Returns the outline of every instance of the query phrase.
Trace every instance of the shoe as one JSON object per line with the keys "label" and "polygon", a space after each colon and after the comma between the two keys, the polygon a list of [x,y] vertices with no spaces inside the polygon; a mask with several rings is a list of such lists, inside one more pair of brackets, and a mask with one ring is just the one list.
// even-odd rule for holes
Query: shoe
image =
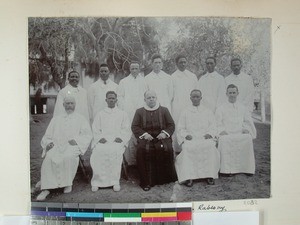
{"label": "shoe", "polygon": [[143,187],[143,188],[144,191],[148,191],[152,188],[149,186],[145,186],[147,187]]}
{"label": "shoe", "polygon": [[215,183],[214,179],[212,178],[207,178],[207,181],[208,185],[214,185]]}
{"label": "shoe", "polygon": [[66,187],[65,187],[63,192],[65,193],[69,193],[72,192],[72,186],[68,186]]}
{"label": "shoe", "polygon": [[37,196],[36,200],[39,201],[44,201],[46,198],[50,193],[50,191],[48,190],[44,190]]}
{"label": "shoe", "polygon": [[193,180],[188,180],[183,184],[188,187],[192,187],[193,185]]}
{"label": "shoe", "polygon": [[122,189],[121,188],[119,184],[113,186],[113,191],[118,192]]}
{"label": "shoe", "polygon": [[92,186],[92,190],[91,188],[92,192],[97,192],[99,188],[95,186]]}

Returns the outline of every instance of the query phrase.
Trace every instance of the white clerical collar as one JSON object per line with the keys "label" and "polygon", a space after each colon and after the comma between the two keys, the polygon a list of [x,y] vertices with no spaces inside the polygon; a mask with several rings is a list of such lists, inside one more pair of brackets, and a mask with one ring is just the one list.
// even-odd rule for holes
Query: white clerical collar
{"label": "white clerical collar", "polygon": [[140,77],[140,75],[139,73],[136,77],[131,74],[129,75],[134,79],[138,79],[136,78]]}
{"label": "white clerical collar", "polygon": [[74,115],[74,110],[73,112],[68,114],[65,110],[64,113],[65,114],[62,114],[64,118],[69,118]]}
{"label": "white clerical collar", "polygon": [[201,104],[197,105],[199,106],[195,106],[193,105],[188,108],[193,112],[196,112],[201,110],[202,108]]}
{"label": "white clerical collar", "polygon": [[[70,89],[74,91],[79,91],[79,86],[75,87],[71,86],[73,85],[68,84],[69,88]],[[67,92],[70,94],[72,93]]]}
{"label": "white clerical collar", "polygon": [[214,71],[210,73],[210,72],[207,71],[207,75],[210,76],[214,76],[216,74],[215,69]]}
{"label": "white clerical collar", "polygon": [[241,73],[241,72],[237,75],[233,73],[232,74],[233,77],[238,78],[240,77]]}
{"label": "white clerical collar", "polygon": [[177,71],[181,74],[186,75],[187,73],[186,72],[187,70],[186,69],[183,71],[182,71],[178,69]]}
{"label": "white clerical collar", "polygon": [[144,108],[149,111],[154,111],[158,109],[160,105],[157,101],[155,106],[151,108],[146,104],[144,104]]}
{"label": "white clerical collar", "polygon": [[115,108],[111,108],[107,107],[103,110],[106,111],[108,113],[113,113],[117,111],[117,106],[113,107]]}
{"label": "white clerical collar", "polygon": [[106,80],[106,84],[104,84],[104,82],[101,78],[97,79],[103,84],[105,85],[109,83],[110,83],[110,79],[109,78]]}

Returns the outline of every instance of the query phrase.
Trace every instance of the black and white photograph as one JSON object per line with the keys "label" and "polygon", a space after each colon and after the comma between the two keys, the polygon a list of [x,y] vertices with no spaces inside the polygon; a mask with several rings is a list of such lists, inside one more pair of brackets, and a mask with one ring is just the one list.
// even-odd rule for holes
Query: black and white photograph
{"label": "black and white photograph", "polygon": [[271,18],[198,17],[29,17],[28,22],[28,47],[30,131],[30,178],[32,202],[107,203],[148,203],[209,201],[226,200],[271,198],[271,186],[270,136],[271,128]]}

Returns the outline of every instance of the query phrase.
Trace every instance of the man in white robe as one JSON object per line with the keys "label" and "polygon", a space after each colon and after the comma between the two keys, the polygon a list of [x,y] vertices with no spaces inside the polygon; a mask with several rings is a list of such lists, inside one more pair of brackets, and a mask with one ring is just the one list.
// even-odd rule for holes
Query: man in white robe
{"label": "man in white robe", "polygon": [[202,104],[206,107],[210,109],[214,114],[216,109],[216,108],[221,105],[226,101],[226,94],[225,81],[224,77],[215,71],[216,61],[217,60],[213,57],[208,57],[206,60],[207,73],[200,78],[198,83],[198,87],[202,93]]}
{"label": "man in white robe", "polygon": [[[128,114],[130,125],[131,123],[136,110],[144,105],[144,94],[147,89],[147,87],[144,76],[140,72],[140,66],[138,62],[131,62],[130,67],[130,74],[126,77],[120,81],[117,91],[118,97],[118,107],[123,110]],[[136,147],[137,141],[133,134],[128,144],[128,147],[124,154],[126,160],[129,165],[136,165]]]}
{"label": "man in white robe", "polygon": [[186,56],[182,55],[180,55],[176,57],[175,61],[178,69],[171,75],[172,83],[173,84],[174,96],[172,103],[172,116],[176,126],[181,113],[186,107],[190,106],[190,95],[191,91],[197,88],[197,82],[198,84],[197,76],[193,73],[189,71],[186,69],[187,65],[187,60]]}
{"label": "man in white robe", "polygon": [[216,134],[216,126],[214,114],[199,102],[202,98],[200,90],[193,90],[189,96],[193,104],[183,111],[179,119],[178,126],[177,139],[179,144],[182,145],[182,152],[176,157],[175,166],[179,183],[185,182],[185,185],[191,187],[194,179],[207,178],[208,185],[214,185],[214,178],[218,178],[218,173],[220,165],[220,156],[218,151],[216,148],[214,138]]}
{"label": "man in white robe", "polygon": [[231,67],[232,73],[228,76],[225,78],[226,84],[227,87],[229,84],[233,84],[238,87],[239,91],[238,98],[237,96],[237,101],[241,103],[245,106],[246,106],[250,113],[251,111],[252,113],[254,106],[254,95],[255,91],[254,90],[254,86],[252,78],[248,75],[242,72],[241,73],[242,64],[241,60],[238,58],[233,58],[231,61]]}
{"label": "man in white robe", "polygon": [[[175,60],[178,69],[171,75],[172,83],[173,84],[174,96],[172,103],[172,116],[174,120],[175,124],[175,128],[176,128],[178,124],[178,120],[180,115],[183,110],[190,106],[190,95],[191,91],[197,88],[197,85],[198,81],[196,75],[186,69],[187,65],[187,59],[185,55],[178,55]],[[178,146],[178,143],[176,139],[176,135],[173,135],[173,147],[175,152],[180,152],[180,146]]]}
{"label": "man in white robe", "polygon": [[218,108],[216,112],[216,116],[219,139],[218,148],[221,154],[221,162],[220,173],[229,174],[242,173],[251,174],[255,174],[255,160],[253,147],[253,143],[252,139],[256,138],[256,130],[248,109],[243,105],[237,101],[238,91],[238,87],[232,84],[230,84],[227,88],[228,101]]}
{"label": "man in white robe", "polygon": [[113,186],[113,191],[120,191],[120,179],[123,154],[126,146],[130,138],[131,134],[129,120],[126,112],[121,110],[116,107],[117,95],[114,91],[108,91],[106,97],[107,107],[96,115],[92,126],[94,139],[92,145],[92,154],[90,160],[91,166],[93,170],[93,176],[91,182],[93,192],[97,191],[99,187],[109,187]]}
{"label": "man in white robe", "polygon": [[162,60],[162,56],[158,54],[154,54],[151,59],[152,59],[152,65],[153,71],[145,77],[146,82],[148,90],[152,90],[156,93],[157,97],[157,101],[159,102],[161,106],[167,107],[170,112],[171,112],[171,102],[173,98],[173,88],[171,76],[162,71],[163,64]]}
{"label": "man in white robe", "polygon": [[56,102],[54,110],[53,117],[60,115],[65,113],[65,109],[63,105],[64,98],[68,95],[72,95],[75,99],[76,103],[75,113],[76,112],[84,116],[89,122],[89,116],[87,100],[87,92],[85,89],[78,85],[80,76],[78,72],[76,71],[71,71],[68,75],[68,79],[69,83],[64,88],[60,90],[57,96]]}
{"label": "man in white robe", "polygon": [[104,109],[107,105],[105,101],[106,97],[105,96],[108,91],[112,91],[116,92],[117,91],[117,87],[118,85],[116,83],[109,79],[109,69],[107,64],[101,64],[99,69],[100,77],[96,82],[92,84],[88,90],[88,106],[90,115],[90,119],[91,125],[93,121],[98,112]]}
{"label": "man in white robe", "polygon": [[64,188],[64,193],[68,193],[72,191],[72,186],[73,180],[76,174],[79,161],[79,155],[83,155],[86,151],[92,139],[92,133],[88,121],[81,115],[75,112],[74,111],[76,103],[75,98],[71,96],[64,97],[64,103],[65,113],[52,118],[44,136],[43,137],[41,143],[43,150],[42,157],[45,157],[41,169],[41,188],[42,192],[38,195],[37,200],[40,201],[45,200],[50,193],[49,189]]}

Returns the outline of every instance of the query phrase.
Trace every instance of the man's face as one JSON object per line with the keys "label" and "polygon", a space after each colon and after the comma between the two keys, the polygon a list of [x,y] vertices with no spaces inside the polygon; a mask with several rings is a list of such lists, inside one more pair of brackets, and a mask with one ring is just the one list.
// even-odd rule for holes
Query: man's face
{"label": "man's face", "polygon": [[155,93],[153,92],[147,92],[145,96],[144,100],[149,107],[152,108],[156,105],[157,98]]}
{"label": "man's face", "polygon": [[109,71],[108,67],[100,67],[100,72],[99,70],[100,76],[100,78],[104,81],[106,81],[108,79],[109,75]]}
{"label": "man's face", "polygon": [[73,72],[74,73],[69,74],[68,80],[70,85],[74,87],[77,87],[79,82],[79,75],[77,73]]}
{"label": "man's face", "polygon": [[155,73],[159,73],[163,66],[162,60],[161,58],[157,58],[153,60],[152,65],[153,70]]}
{"label": "man's face", "polygon": [[209,73],[212,73],[214,71],[216,64],[214,60],[215,59],[213,59],[210,58],[206,60],[206,67]]}
{"label": "man's face", "polygon": [[231,65],[231,69],[235,75],[239,75],[240,73],[240,71],[242,67],[241,62],[239,60],[235,60],[233,61],[232,61]]}
{"label": "man's face", "polygon": [[75,109],[76,104],[74,99],[70,98],[66,98],[68,99],[65,99],[63,105],[67,114],[73,113]]}
{"label": "man's face", "polygon": [[140,71],[139,64],[135,63],[132,63],[130,66],[130,71],[133,76],[137,76],[138,75]]}
{"label": "man's face", "polygon": [[198,91],[193,91],[190,96],[190,98],[192,102],[193,106],[199,106],[200,104],[200,100],[201,102],[202,97],[201,93]]}
{"label": "man's face", "polygon": [[180,71],[184,71],[185,70],[187,65],[187,61],[186,58],[180,58],[177,63],[177,67]]}
{"label": "man's face", "polygon": [[116,104],[117,100],[117,98],[115,94],[108,94],[108,95],[106,99],[107,104],[109,108],[114,108]]}
{"label": "man's face", "polygon": [[236,88],[228,88],[226,94],[230,103],[235,103],[238,95],[238,92]]}

